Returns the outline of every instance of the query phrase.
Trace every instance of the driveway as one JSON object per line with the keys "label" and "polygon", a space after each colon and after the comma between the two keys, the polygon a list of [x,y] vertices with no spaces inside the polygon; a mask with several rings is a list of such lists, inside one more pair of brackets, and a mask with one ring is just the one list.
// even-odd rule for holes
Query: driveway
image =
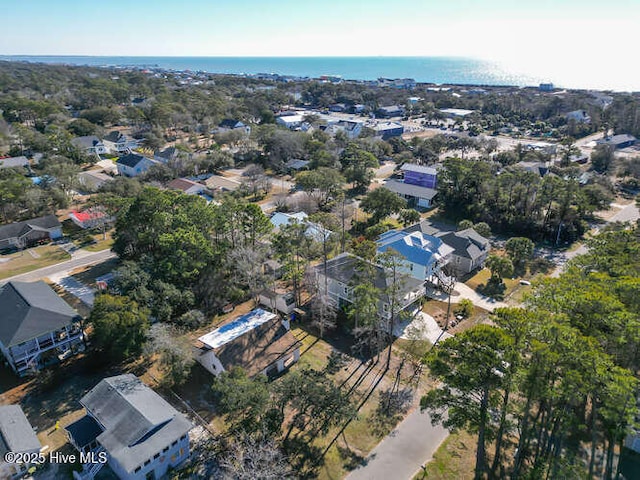
{"label": "driveway", "polygon": [[432,426],[430,414],[416,409],[370,453],[366,460],[366,464],[351,472],[346,478],[350,480],[410,480],[416,475],[423,465],[431,460],[436,450],[449,434],[448,430],[440,425]]}
{"label": "driveway", "polygon": [[53,282],[60,286],[83,302],[87,307],[92,307],[95,299],[94,290],[86,285],[80,282],[74,278],[65,274],[67,273],[60,273],[62,274],[50,275],[48,278]]}
{"label": "driveway", "polygon": [[411,321],[407,321],[401,322],[394,327],[394,335],[399,338],[408,339],[423,339],[428,340],[433,344],[451,337],[452,335],[442,330],[433,317],[423,312],[419,312]]}
{"label": "driveway", "polygon": [[[497,308],[509,307],[506,303],[493,299],[493,298],[481,295],[465,284],[457,281],[454,288],[454,291],[451,297],[451,303],[458,303],[463,299],[470,299],[474,305],[489,311],[492,311]],[[431,298],[444,302],[448,302],[448,295],[432,288],[427,288],[427,295]]]}

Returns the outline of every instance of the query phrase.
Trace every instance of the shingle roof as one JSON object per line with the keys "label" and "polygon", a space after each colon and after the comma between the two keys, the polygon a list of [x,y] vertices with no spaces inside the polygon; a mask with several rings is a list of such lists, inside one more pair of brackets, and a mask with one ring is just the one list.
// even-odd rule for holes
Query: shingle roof
{"label": "shingle roof", "polygon": [[0,241],[21,236],[31,230],[48,230],[62,227],[61,224],[55,215],[49,215],[20,222],[16,222],[11,224],[0,226]]}
{"label": "shingle roof", "polygon": [[24,167],[29,165],[29,160],[24,156],[17,156],[19,157],[0,158],[0,168],[5,168]]}
{"label": "shingle roof", "polygon": [[7,451],[16,452],[36,452],[41,449],[41,445],[27,418],[19,405],[7,405],[5,406],[0,406],[0,455],[4,456]]}
{"label": "shingle roof", "polygon": [[243,122],[237,120],[231,119],[224,119],[219,125],[220,128],[225,128],[230,129],[239,128],[245,126]]}
{"label": "shingle roof", "polygon": [[613,136],[602,139],[596,141],[597,144],[614,145],[614,146],[629,142],[633,143],[638,140],[634,136],[627,134],[619,134]]}
{"label": "shingle roof", "polygon": [[413,197],[431,200],[436,196],[437,190],[417,185],[409,184],[396,180],[391,179],[386,181],[382,186],[390,190],[395,193],[406,195]]}
{"label": "shingle roof", "polygon": [[177,190],[186,191],[194,186],[198,186],[204,188],[201,184],[184,178],[179,178],[173,180],[166,185],[170,188]]}
{"label": "shingle roof", "polygon": [[137,154],[129,153],[129,154],[119,157],[115,163],[127,166],[131,168],[135,168],[138,164],[146,158],[146,157]]}
{"label": "shingle roof", "polygon": [[89,415],[86,415],[75,422],[65,427],[73,439],[75,444],[80,447],[83,447],[94,441],[103,431],[102,427]]}
{"label": "shingle roof", "polygon": [[190,431],[192,425],[183,415],[131,373],[104,379],[83,397],[80,401],[90,414],[106,429],[97,437],[98,441],[113,458],[129,472]]}
{"label": "shingle roof", "polygon": [[72,144],[78,147],[87,149],[92,148],[96,146],[96,144],[101,143],[97,136],[91,135],[93,136],[85,136],[77,137],[71,140]]}
{"label": "shingle roof", "polygon": [[467,229],[455,232],[448,232],[439,236],[442,241],[453,248],[456,255],[474,260],[480,258],[490,247],[489,240],[481,236],[473,228]]}
{"label": "shingle roof", "polygon": [[47,333],[52,332],[71,324],[79,315],[45,283],[40,281],[30,283],[13,281],[5,285],[0,292],[0,311],[3,315],[0,319],[0,340],[5,347],[17,345]]}
{"label": "shingle roof", "polygon": [[117,143],[120,141],[126,141],[126,138],[121,132],[117,131],[113,131],[104,137],[104,140],[109,141],[113,143]]}
{"label": "shingle roof", "polygon": [[[375,271],[373,282],[376,287],[381,290],[386,290],[390,285],[390,280],[385,273],[383,267],[364,260],[358,257],[348,253],[343,253],[327,261],[327,276],[346,285],[352,285],[357,278],[358,272],[357,266],[363,262],[369,264]],[[411,293],[421,286],[424,282],[412,277],[403,277],[401,284],[402,294]],[[324,265],[320,265],[315,269],[319,274],[324,274]],[[385,299],[386,295],[382,294],[382,298]]]}
{"label": "shingle roof", "polygon": [[235,180],[227,178],[222,176],[217,175],[213,175],[205,181],[206,186],[213,189],[217,188],[227,190],[234,191],[240,187],[241,183]]}

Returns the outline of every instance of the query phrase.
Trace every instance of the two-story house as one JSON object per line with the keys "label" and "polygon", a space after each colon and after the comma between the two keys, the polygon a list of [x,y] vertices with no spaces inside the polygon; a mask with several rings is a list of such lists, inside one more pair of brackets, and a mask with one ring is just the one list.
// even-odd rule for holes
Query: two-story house
{"label": "two-story house", "polygon": [[348,253],[343,253],[327,261],[326,267],[322,264],[316,267],[317,284],[321,290],[337,308],[346,308],[354,302],[354,289],[360,281],[359,277],[365,269],[369,269],[372,276],[374,286],[379,290],[378,313],[381,318],[388,320],[391,316],[391,301],[399,302],[396,306],[396,312],[403,311],[411,313],[419,309],[421,300],[425,294],[424,282],[413,277],[404,275],[396,278],[399,289],[397,298],[391,299],[388,294],[393,282],[393,276],[390,271],[386,270],[381,266],[367,261]]}
{"label": "two-story house", "polygon": [[139,142],[135,139],[131,138],[127,136],[121,132],[117,131],[113,131],[106,135],[103,140],[105,145],[111,147],[111,149],[119,154],[126,154],[131,153],[133,149],[139,148]]}
{"label": "two-story house", "polygon": [[411,232],[392,230],[381,235],[377,241],[377,252],[381,254],[391,250],[397,252],[401,259],[401,271],[406,274],[423,282],[428,281],[435,284],[445,280],[440,271],[449,261],[454,249],[436,237],[419,232]]}
{"label": "two-story house", "polygon": [[148,171],[156,162],[153,160],[141,155],[130,153],[129,154],[119,157],[116,163],[118,174],[130,177],[135,177]]}
{"label": "two-story house", "polygon": [[89,136],[82,136],[71,139],[71,144],[80,150],[89,155],[98,155],[108,153],[108,149],[104,144],[97,136],[93,135]]}
{"label": "two-story house", "polygon": [[300,343],[290,331],[289,320],[279,320],[275,314],[261,309],[256,309],[239,317],[207,334],[200,337],[194,348],[195,358],[203,367],[216,376],[234,367],[241,367],[251,376],[262,374],[269,376],[275,375],[283,371],[298,360],[300,356]]}
{"label": "two-story house", "polygon": [[400,168],[404,173],[404,178],[402,181],[391,179],[386,182],[383,186],[406,200],[411,207],[418,206],[416,207],[430,208],[437,193],[437,172],[435,168],[412,164],[405,164]]}
{"label": "two-story house", "polygon": [[[189,431],[194,427],[189,420],[133,374],[125,374],[103,379],[79,401],[86,411],[85,416],[66,427],[69,440],[78,451],[85,454],[93,451],[95,458],[106,453],[108,465],[118,478],[125,480],[159,479],[163,477],[169,469],[177,466],[189,457]],[[83,470],[79,477],[83,479],[92,479],[104,464],[98,462],[83,464]]]}
{"label": "two-story house", "polygon": [[0,292],[0,349],[10,367],[21,376],[62,359],[84,349],[83,336],[81,325],[81,317],[43,281],[30,283],[13,281],[6,284]]}

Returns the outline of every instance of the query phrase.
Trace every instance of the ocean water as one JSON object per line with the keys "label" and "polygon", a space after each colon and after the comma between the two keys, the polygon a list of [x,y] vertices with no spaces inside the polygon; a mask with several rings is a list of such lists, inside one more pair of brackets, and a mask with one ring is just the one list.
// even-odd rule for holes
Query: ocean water
{"label": "ocean water", "polygon": [[497,62],[461,57],[151,57],[109,56],[0,56],[0,60],[79,65],[157,67],[173,70],[186,70],[216,73],[241,74],[272,73],[314,78],[323,75],[335,75],[354,80],[374,80],[381,77],[390,78],[412,78],[418,81],[440,84],[536,86],[543,82],[551,82],[560,87],[571,88],[589,88],[607,90],[640,90],[640,77],[629,62],[604,68],[601,62],[550,62],[546,60],[535,63],[532,58],[524,57],[518,62]]}

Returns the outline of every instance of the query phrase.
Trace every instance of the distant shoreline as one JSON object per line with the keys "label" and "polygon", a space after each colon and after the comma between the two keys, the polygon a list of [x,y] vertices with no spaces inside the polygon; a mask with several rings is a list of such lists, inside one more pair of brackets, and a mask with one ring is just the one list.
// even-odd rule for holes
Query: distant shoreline
{"label": "distant shoreline", "polygon": [[[525,74],[498,62],[464,57],[390,57],[386,56],[366,57],[243,57],[221,56],[212,57],[198,56],[102,56],[80,55],[0,55],[0,61],[20,62],[112,68],[140,68],[159,69],[176,72],[204,72],[212,74],[250,76],[262,73],[305,79],[318,78],[323,75],[334,75],[350,81],[361,82],[374,81],[380,78],[400,79],[405,78],[415,79],[419,83],[441,85],[491,87],[536,87],[541,83],[552,83],[559,89],[625,92],[640,92],[640,78],[632,80],[638,84],[626,85],[630,80],[616,80],[610,85],[602,85],[587,75],[581,76],[578,83],[558,80],[560,73],[552,75],[548,72],[539,72],[535,75]],[[614,71],[611,78],[617,78]]]}
{"label": "distant shoreline", "polygon": [[205,57],[165,56],[161,57],[141,56],[35,55],[0,55],[0,59],[5,61],[115,68],[155,68],[179,72],[187,71],[237,75],[276,74],[284,77],[317,78],[323,75],[335,75],[347,80],[364,82],[377,80],[379,78],[411,78],[420,83],[475,86],[513,86],[518,87],[535,86],[546,80],[503,70],[497,63],[465,57],[264,57]]}

